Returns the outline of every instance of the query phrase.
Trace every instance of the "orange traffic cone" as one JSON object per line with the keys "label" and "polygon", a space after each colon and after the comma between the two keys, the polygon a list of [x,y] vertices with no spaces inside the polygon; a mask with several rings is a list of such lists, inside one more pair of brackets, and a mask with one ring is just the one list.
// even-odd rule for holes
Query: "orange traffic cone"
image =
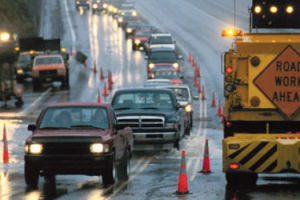
{"label": "orange traffic cone", "polygon": [[205,146],[204,156],[203,165],[201,172],[202,173],[211,173],[210,166],[209,154],[208,143],[208,139],[206,139]]}
{"label": "orange traffic cone", "polygon": [[100,89],[98,89],[97,102],[97,103],[101,103]]}
{"label": "orange traffic cone", "polygon": [[3,148],[4,146],[3,151],[3,163],[5,164],[9,163],[9,156],[8,147],[8,143],[6,133],[6,127],[4,123],[3,134],[3,144],[4,144]]}
{"label": "orange traffic cone", "polygon": [[196,65],[195,64],[195,61],[193,57],[192,59],[192,66]]}
{"label": "orange traffic cone", "polygon": [[94,64],[93,71],[95,75],[97,72],[97,67],[95,62]]}
{"label": "orange traffic cone", "polygon": [[212,102],[211,106],[213,107],[217,107],[216,106],[215,93],[213,91],[212,98]]}
{"label": "orange traffic cone", "polygon": [[189,50],[188,62],[191,62],[192,61],[191,52]]}
{"label": "orange traffic cone", "polygon": [[218,113],[218,116],[222,116],[222,111],[221,104],[221,100],[219,99]]}
{"label": "orange traffic cone", "polygon": [[112,90],[112,82],[110,80],[108,84],[108,89],[111,90]]}
{"label": "orange traffic cone", "polygon": [[224,123],[225,121],[225,116],[223,114],[221,117],[221,122]]}
{"label": "orange traffic cone", "polygon": [[194,86],[198,86],[199,84],[198,80],[195,76],[194,81]]}
{"label": "orange traffic cone", "polygon": [[108,94],[108,92],[107,87],[105,82],[104,85],[104,91],[103,96],[105,96],[105,98]]}
{"label": "orange traffic cone", "polygon": [[104,76],[103,71],[101,66],[100,71],[100,79],[103,80],[104,78]]}
{"label": "orange traffic cone", "polygon": [[71,46],[70,53],[71,57],[73,57],[73,51]]}
{"label": "orange traffic cone", "polygon": [[198,93],[200,94],[202,92],[200,84],[198,86]]}
{"label": "orange traffic cone", "polygon": [[201,99],[204,100],[206,99],[204,88],[204,86],[202,86],[202,94]]}
{"label": "orange traffic cone", "polygon": [[109,83],[113,84],[112,75],[112,73],[109,69],[108,75],[108,79]]}
{"label": "orange traffic cone", "polygon": [[186,171],[185,153],[185,150],[182,150],[182,155],[181,160],[180,171],[178,184],[178,188],[176,192],[176,194],[180,195],[187,194],[189,193],[188,188],[188,183]]}

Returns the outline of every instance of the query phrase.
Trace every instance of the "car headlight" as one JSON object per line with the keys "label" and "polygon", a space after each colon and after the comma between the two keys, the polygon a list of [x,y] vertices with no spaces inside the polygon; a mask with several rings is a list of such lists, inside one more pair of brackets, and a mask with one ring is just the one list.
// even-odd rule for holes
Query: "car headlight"
{"label": "car headlight", "polygon": [[133,17],[137,16],[137,12],[135,11],[133,11],[132,14],[132,16],[135,16]]}
{"label": "car headlight", "polygon": [[93,8],[96,8],[94,9],[98,8],[98,5],[97,4],[93,4]]}
{"label": "car headlight", "polygon": [[185,106],[185,111],[188,113],[192,112],[192,105],[188,104]]}
{"label": "car headlight", "polygon": [[119,23],[120,22],[123,22],[123,18],[118,18]]}
{"label": "car headlight", "polygon": [[77,6],[79,4],[81,3],[78,1],[76,1]]}
{"label": "car headlight", "polygon": [[1,41],[4,41],[5,42],[9,40],[10,38],[10,34],[7,32],[2,32],[1,34],[0,32],[0,37]]}
{"label": "car headlight", "polygon": [[93,153],[98,153],[109,152],[109,146],[108,144],[96,143],[94,145],[93,143],[90,147],[90,151]]}
{"label": "car headlight", "polygon": [[166,123],[165,126],[165,128],[173,128],[177,129],[178,128],[178,124],[176,123]]}
{"label": "car headlight", "polygon": [[103,8],[105,8],[105,9],[109,6],[106,4],[107,3],[103,4]]}
{"label": "car headlight", "polygon": [[179,67],[179,64],[177,63],[173,63],[173,66],[177,71]]}
{"label": "car headlight", "polygon": [[138,45],[142,42],[141,41],[137,39],[137,40],[134,41],[136,45]]}
{"label": "car headlight", "polygon": [[116,8],[114,8],[113,11],[114,13],[118,13],[118,9]]}
{"label": "car headlight", "polygon": [[131,28],[127,28],[126,31],[128,33],[132,33],[132,29]]}
{"label": "car headlight", "polygon": [[150,70],[152,70],[155,66],[155,64],[153,63],[151,63],[148,65]]}
{"label": "car headlight", "polygon": [[29,152],[33,154],[40,154],[42,152],[43,146],[40,144],[31,144],[29,147]]}
{"label": "car headlight", "polygon": [[108,8],[109,12],[112,12],[113,11],[113,7],[110,5]]}
{"label": "car headlight", "polygon": [[17,69],[17,74],[21,74],[25,72],[24,71],[23,69]]}

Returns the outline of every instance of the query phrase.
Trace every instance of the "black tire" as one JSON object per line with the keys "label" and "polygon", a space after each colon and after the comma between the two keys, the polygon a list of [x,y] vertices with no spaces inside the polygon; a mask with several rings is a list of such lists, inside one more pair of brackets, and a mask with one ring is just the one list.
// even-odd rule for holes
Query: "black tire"
{"label": "black tire", "polygon": [[34,91],[38,90],[40,87],[40,82],[36,80],[33,79],[32,82],[32,87]]}
{"label": "black tire", "polygon": [[185,130],[185,135],[189,136],[191,131],[191,128],[190,123],[187,128]]}
{"label": "black tire", "polygon": [[108,168],[104,170],[102,174],[102,178],[103,184],[105,188],[109,187],[109,186],[114,184],[114,177],[113,172],[114,168],[113,164],[113,160],[111,160],[110,164],[109,162]]}
{"label": "black tire", "polygon": [[24,103],[22,99],[17,99],[16,103],[15,101],[15,106],[17,107],[21,107]]}
{"label": "black tire", "polygon": [[46,173],[44,176],[45,181],[51,184],[55,184],[55,174],[50,173]]}
{"label": "black tire", "polygon": [[256,173],[241,173],[243,172],[229,173],[227,171],[226,175],[227,185],[229,187],[251,187],[255,186],[257,181],[258,177]]}
{"label": "black tire", "polygon": [[116,174],[119,181],[127,181],[129,177],[129,165],[128,167],[130,160],[130,152],[128,148],[125,154],[118,165],[116,165]]}
{"label": "black tire", "polygon": [[180,139],[177,139],[175,143],[174,142],[174,147],[178,150],[180,150]]}
{"label": "black tire", "polygon": [[25,164],[24,171],[25,181],[28,187],[33,189],[36,188],[37,188],[39,177],[39,170],[35,168],[35,167],[31,165],[27,162],[25,160]]}

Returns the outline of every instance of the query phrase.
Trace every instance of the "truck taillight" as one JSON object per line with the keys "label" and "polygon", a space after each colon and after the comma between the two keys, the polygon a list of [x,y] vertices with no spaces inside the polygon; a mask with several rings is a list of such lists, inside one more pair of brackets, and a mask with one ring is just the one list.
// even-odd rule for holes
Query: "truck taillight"
{"label": "truck taillight", "polygon": [[225,71],[228,75],[232,74],[233,70],[232,67],[226,67]]}
{"label": "truck taillight", "polygon": [[239,169],[240,168],[239,164],[233,163],[235,164],[230,164],[229,167],[231,169]]}

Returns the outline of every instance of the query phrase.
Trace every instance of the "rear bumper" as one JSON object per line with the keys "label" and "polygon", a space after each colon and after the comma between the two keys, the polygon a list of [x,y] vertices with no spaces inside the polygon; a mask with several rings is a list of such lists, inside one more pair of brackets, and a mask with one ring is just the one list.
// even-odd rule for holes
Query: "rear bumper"
{"label": "rear bumper", "polygon": [[[238,172],[261,173],[284,173],[289,172],[296,173],[300,173],[300,135],[296,134],[237,134],[233,137],[228,137],[223,140],[223,172]],[[235,169],[230,168],[230,164],[236,164],[234,165],[239,168]]]}
{"label": "rear bumper", "polygon": [[91,155],[93,154],[85,155],[25,155],[24,157],[25,161],[39,170],[48,171],[55,174],[76,174],[97,175],[101,175],[102,171],[110,167],[113,161],[113,153],[106,153],[99,155]]}

